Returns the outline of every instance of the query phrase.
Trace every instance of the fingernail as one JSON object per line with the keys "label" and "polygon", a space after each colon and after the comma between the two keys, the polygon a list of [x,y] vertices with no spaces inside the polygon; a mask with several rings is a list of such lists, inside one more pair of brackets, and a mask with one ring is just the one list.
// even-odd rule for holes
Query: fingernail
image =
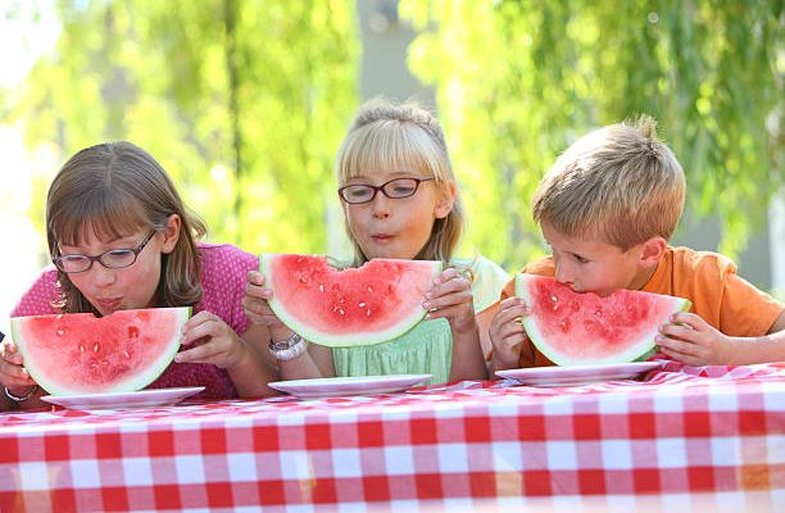
{"label": "fingernail", "polygon": [[427,301],[423,303],[422,306],[425,310],[430,310],[431,306],[430,302]]}

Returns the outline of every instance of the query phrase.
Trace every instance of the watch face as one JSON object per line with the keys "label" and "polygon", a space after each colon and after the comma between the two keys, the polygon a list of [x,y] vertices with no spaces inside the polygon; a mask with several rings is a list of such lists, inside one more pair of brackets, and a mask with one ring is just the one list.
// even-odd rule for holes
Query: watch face
{"label": "watch face", "polygon": [[302,341],[302,337],[296,333],[293,333],[293,335],[286,339],[278,341],[271,341],[269,345],[271,351],[282,351],[290,348],[296,345]]}
{"label": "watch face", "polygon": [[296,333],[286,339],[281,341],[271,341],[269,345],[269,351],[278,361],[285,361],[293,359],[301,355],[306,351],[307,345],[304,339]]}

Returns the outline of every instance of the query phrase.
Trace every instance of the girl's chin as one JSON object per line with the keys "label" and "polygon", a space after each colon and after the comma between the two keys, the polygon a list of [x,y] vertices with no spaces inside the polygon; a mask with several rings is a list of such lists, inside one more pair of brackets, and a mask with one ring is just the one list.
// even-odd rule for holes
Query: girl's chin
{"label": "girl's chin", "polygon": [[94,304],[99,313],[103,316],[107,316],[119,310],[128,309],[119,302],[99,302]]}
{"label": "girl's chin", "polygon": [[369,250],[371,251],[362,251],[370,261],[371,258],[400,259],[413,260],[416,256],[416,254],[410,254],[404,251],[397,251],[393,248],[385,247],[376,247]]}

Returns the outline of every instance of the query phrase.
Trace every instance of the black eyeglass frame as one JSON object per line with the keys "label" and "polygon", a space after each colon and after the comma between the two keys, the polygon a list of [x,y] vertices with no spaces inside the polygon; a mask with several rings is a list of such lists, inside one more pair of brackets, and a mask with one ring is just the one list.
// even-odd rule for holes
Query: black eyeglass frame
{"label": "black eyeglass frame", "polygon": [[[423,178],[415,177],[400,177],[389,180],[378,186],[367,184],[351,184],[338,188],[338,194],[342,201],[348,204],[364,204],[373,201],[379,191],[389,199],[401,199],[413,196],[418,190],[421,183],[424,182],[435,180],[435,177],[427,177]],[[387,190],[388,185],[400,181],[413,181],[415,184],[411,192],[404,195],[391,195]],[[346,194],[346,191],[356,187],[362,187],[370,189],[373,191],[370,198],[360,201],[351,200]]]}
{"label": "black eyeglass frame", "polygon": [[[75,254],[59,255],[51,260],[59,270],[67,274],[77,274],[85,272],[92,268],[93,263],[97,261],[104,267],[108,269],[120,269],[132,266],[137,260],[139,255],[157,232],[154,228],[147,235],[138,245],[133,248],[120,248],[107,251],[95,256],[84,255],[80,254]],[[133,253],[133,259],[128,263],[120,266],[114,265],[109,265],[102,260],[105,256],[113,253],[117,254],[119,252],[128,252]],[[69,258],[75,258],[85,259],[88,262],[86,267],[81,270],[66,270],[63,265],[63,261]]]}

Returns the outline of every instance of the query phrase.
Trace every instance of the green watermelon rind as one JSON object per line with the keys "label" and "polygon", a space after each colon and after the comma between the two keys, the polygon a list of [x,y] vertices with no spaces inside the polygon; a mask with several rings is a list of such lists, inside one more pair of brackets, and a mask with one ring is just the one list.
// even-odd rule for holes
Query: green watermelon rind
{"label": "green watermelon rind", "polygon": [[[408,315],[386,330],[371,332],[367,331],[349,335],[344,334],[334,335],[308,326],[300,322],[290,314],[283,302],[278,300],[274,295],[267,303],[281,322],[288,328],[310,342],[327,347],[355,347],[373,345],[389,341],[398,337],[409,331],[422,321],[428,312],[423,308],[415,308]],[[259,256],[260,272],[267,278],[271,272],[271,262],[282,255],[275,253],[264,253]],[[438,261],[431,261],[417,260],[418,266],[429,261],[432,269],[430,278],[435,279],[442,271],[442,263]]]}
{"label": "green watermelon rind", "polygon": [[[192,307],[169,307],[167,308],[156,308],[148,310],[166,310],[175,312],[178,326],[173,337],[166,345],[166,350],[140,373],[130,379],[124,380],[112,386],[100,391],[100,393],[123,393],[141,390],[157,379],[171,363],[180,347],[181,335],[180,327],[191,317]],[[27,319],[44,316],[27,316],[10,318],[10,323],[12,339],[23,357],[25,369],[38,385],[45,391],[54,396],[80,395],[93,392],[61,386],[57,381],[39,372],[35,363],[30,362],[26,343],[21,333],[21,325]],[[65,314],[63,315],[94,315],[89,313]],[[105,319],[112,319],[112,315],[108,315]],[[130,312],[133,310],[123,310],[120,312]]]}
{"label": "green watermelon rind", "polygon": [[[595,365],[625,363],[647,359],[656,353],[656,347],[655,338],[659,331],[660,324],[643,331],[638,341],[629,345],[627,349],[612,356],[605,356],[594,358],[586,358],[574,359],[568,355],[564,355],[554,351],[540,331],[535,314],[523,317],[522,322],[527,335],[538,350],[551,361],[559,366]],[[542,277],[519,272],[515,277],[515,289],[516,295],[524,299],[527,305],[531,305],[533,301],[527,286],[528,280]],[[670,315],[683,311],[688,311],[692,304],[688,299],[666,295],[652,294],[660,296],[661,300],[669,300],[672,304]]]}

